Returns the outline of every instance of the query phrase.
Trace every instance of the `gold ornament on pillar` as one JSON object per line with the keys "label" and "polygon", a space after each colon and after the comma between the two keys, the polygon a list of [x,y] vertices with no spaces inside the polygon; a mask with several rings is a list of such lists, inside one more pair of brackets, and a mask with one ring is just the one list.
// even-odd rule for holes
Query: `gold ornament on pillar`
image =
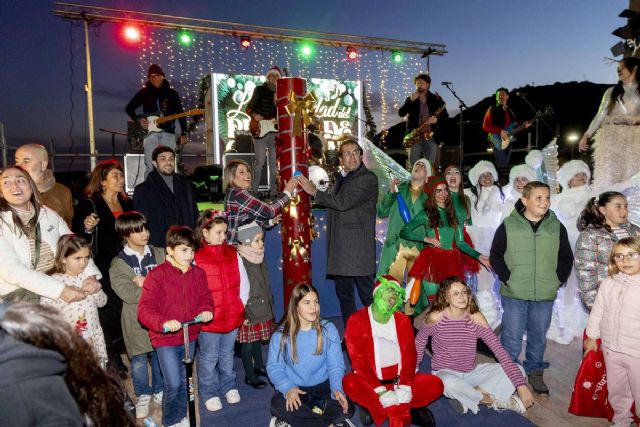
{"label": "gold ornament on pillar", "polygon": [[291,261],[295,260],[299,254],[305,262],[309,260],[309,256],[308,252],[304,246],[304,241],[302,237],[298,239],[292,239],[290,236],[288,244],[290,248],[290,253],[289,257]]}
{"label": "gold ornament on pillar", "polygon": [[301,201],[300,194],[298,194],[290,200],[290,204],[286,207],[285,208],[285,212],[289,214],[290,217],[296,219],[298,218],[297,205],[301,203]]}
{"label": "gold ornament on pillar", "polygon": [[294,116],[293,130],[292,131],[293,136],[302,136],[303,123],[305,127],[311,125],[312,121],[315,116],[314,106],[315,106],[316,99],[313,93],[309,93],[303,97],[299,99],[292,90],[289,95],[289,102],[285,107],[285,109],[290,116]]}

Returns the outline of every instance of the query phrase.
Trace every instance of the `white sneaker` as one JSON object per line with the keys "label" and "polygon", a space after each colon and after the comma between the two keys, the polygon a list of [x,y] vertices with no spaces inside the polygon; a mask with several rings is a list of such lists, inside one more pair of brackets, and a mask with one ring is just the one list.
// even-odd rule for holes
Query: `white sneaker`
{"label": "white sneaker", "polygon": [[271,421],[270,419],[269,427],[292,427],[286,421],[275,416],[272,416]]}
{"label": "white sneaker", "polygon": [[232,389],[227,392],[225,396],[228,403],[230,404],[234,404],[239,403],[241,399],[239,393],[237,389]]}
{"label": "white sneaker", "polygon": [[151,399],[151,395],[145,394],[139,396],[137,401],[135,405],[136,414],[136,418],[144,418],[148,417],[149,413],[149,406]]}
{"label": "white sneaker", "polygon": [[521,414],[523,414],[526,412],[526,408],[524,404],[520,398],[514,395],[508,400],[503,402],[499,401],[494,402],[494,404],[490,407],[500,412],[504,410],[511,410]]}
{"label": "white sneaker", "polygon": [[153,393],[153,402],[158,403],[156,404],[161,404],[163,399],[163,391],[161,391],[157,393]]}
{"label": "white sneaker", "polygon": [[222,403],[220,398],[216,396],[209,399],[205,402],[205,406],[208,411],[214,412],[219,410],[222,409]]}
{"label": "white sneaker", "polygon": [[188,417],[185,417],[177,423],[172,425],[166,427],[190,427],[190,425]]}

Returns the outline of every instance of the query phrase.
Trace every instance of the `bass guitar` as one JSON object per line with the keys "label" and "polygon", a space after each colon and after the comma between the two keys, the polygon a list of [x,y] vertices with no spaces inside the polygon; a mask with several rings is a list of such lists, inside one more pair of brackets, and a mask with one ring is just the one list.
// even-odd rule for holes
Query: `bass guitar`
{"label": "bass guitar", "polygon": [[148,121],[148,125],[146,129],[138,122],[136,121],[132,132],[134,137],[137,139],[142,139],[150,133],[163,132],[163,129],[159,128],[159,125],[180,118],[190,116],[205,115],[205,109],[192,109],[184,112],[165,116],[151,115],[145,116],[143,115],[138,117],[144,118]]}
{"label": "bass guitar", "polygon": [[257,120],[251,116],[249,127],[250,132],[253,137],[258,139],[262,138],[268,134],[273,133],[278,131],[278,126],[277,119],[269,119]]}
{"label": "bass guitar", "polygon": [[528,127],[529,124],[544,116],[549,116],[553,114],[553,109],[550,107],[546,107],[543,111],[539,111],[531,120],[524,122],[516,127],[516,122],[512,122],[505,129],[508,134],[508,138],[503,139],[500,133],[488,133],[487,139],[493,149],[500,150],[506,150],[511,144],[517,140],[515,135]]}

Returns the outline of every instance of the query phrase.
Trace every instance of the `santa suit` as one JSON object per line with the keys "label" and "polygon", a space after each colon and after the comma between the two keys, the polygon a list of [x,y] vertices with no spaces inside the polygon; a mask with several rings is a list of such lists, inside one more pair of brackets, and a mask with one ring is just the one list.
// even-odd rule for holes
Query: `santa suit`
{"label": "santa suit", "polygon": [[[398,350],[398,363],[390,366],[381,366],[389,357],[382,354],[383,350],[375,342],[372,325],[373,319],[369,308],[365,307],[349,317],[345,333],[345,340],[353,372],[343,377],[343,388],[349,398],[369,410],[375,425],[380,425],[388,418],[390,427],[399,427],[411,424],[410,407],[424,407],[443,394],[443,382],[434,375],[415,372],[416,360],[415,340],[411,323],[407,316],[398,312],[394,313],[388,324],[395,325],[395,333],[386,337],[396,341],[397,346],[392,346]],[[402,403],[384,408],[380,402],[379,396],[374,389],[383,386],[389,390],[394,390],[395,385],[411,387],[412,400],[408,403]],[[379,327],[385,328],[385,324]]]}

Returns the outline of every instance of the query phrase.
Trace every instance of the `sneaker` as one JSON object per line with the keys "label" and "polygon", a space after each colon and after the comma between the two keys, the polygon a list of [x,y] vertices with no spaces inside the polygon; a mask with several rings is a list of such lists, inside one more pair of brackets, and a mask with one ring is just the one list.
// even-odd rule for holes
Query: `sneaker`
{"label": "sneaker", "polygon": [[239,393],[237,389],[232,389],[225,394],[226,399],[229,404],[234,404],[239,403],[241,399]]}
{"label": "sneaker", "polygon": [[508,400],[503,402],[499,401],[494,402],[494,404],[490,407],[499,412],[506,410],[511,410],[516,412],[520,414],[524,414],[526,412],[526,408],[524,404],[520,398],[514,395]]}
{"label": "sneaker", "polygon": [[289,424],[284,420],[275,416],[272,416],[269,425],[269,427],[291,427],[291,425]]}
{"label": "sneaker", "polygon": [[449,399],[451,405],[457,414],[466,414],[468,410],[459,400],[455,399]]}
{"label": "sneaker", "polygon": [[436,423],[435,419],[431,411],[426,407],[420,407],[418,408],[410,408],[411,423],[420,427],[435,427]]}
{"label": "sneaker", "polygon": [[355,424],[348,419],[345,419],[339,422],[334,422],[333,425],[335,427],[356,427]]}
{"label": "sneaker", "polygon": [[153,402],[160,404],[162,403],[163,395],[163,391],[161,391],[157,393],[153,393]]}
{"label": "sneaker", "polygon": [[222,403],[220,398],[216,396],[209,399],[205,402],[205,406],[208,411],[214,412],[219,410],[222,409]]}
{"label": "sneaker", "polygon": [[166,427],[190,427],[189,419],[186,417],[185,417],[177,423],[172,425]]}
{"label": "sneaker", "polygon": [[136,418],[146,418],[149,414],[149,406],[151,399],[151,395],[145,394],[139,396],[136,404],[135,405]]}
{"label": "sneaker", "polygon": [[540,394],[549,394],[549,388],[545,383],[543,377],[543,370],[533,370],[528,376],[528,380],[534,391]]}

